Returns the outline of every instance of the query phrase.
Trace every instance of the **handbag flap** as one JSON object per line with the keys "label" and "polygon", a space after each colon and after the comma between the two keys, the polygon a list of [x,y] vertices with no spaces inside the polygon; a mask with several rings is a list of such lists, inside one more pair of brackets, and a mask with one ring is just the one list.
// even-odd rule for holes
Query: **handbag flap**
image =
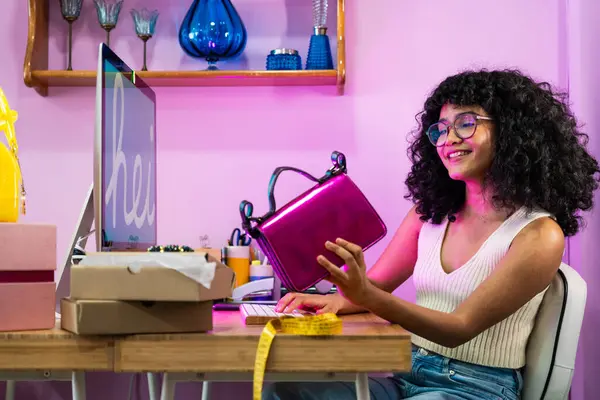
{"label": "handbag flap", "polygon": [[303,291],[327,277],[328,273],[316,260],[318,255],[323,255],[340,267],[345,263],[339,257],[325,248],[325,242],[341,238],[361,246],[364,251],[383,238],[387,232],[386,226],[362,192],[346,174],[339,174],[315,186],[288,203],[274,214],[260,224],[258,228],[261,234],[261,246],[266,254],[270,255],[270,260],[275,270],[279,274],[283,284],[290,290]]}

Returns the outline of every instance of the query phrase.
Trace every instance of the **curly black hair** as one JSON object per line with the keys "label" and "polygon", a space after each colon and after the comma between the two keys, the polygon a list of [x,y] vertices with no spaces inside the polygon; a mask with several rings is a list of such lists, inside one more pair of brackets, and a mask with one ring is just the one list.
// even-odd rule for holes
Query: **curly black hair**
{"label": "curly black hair", "polygon": [[579,210],[589,210],[593,205],[593,193],[598,187],[599,164],[586,150],[588,136],[579,130],[576,120],[565,101],[566,96],[556,91],[546,82],[538,83],[518,70],[480,70],[463,72],[446,78],[431,94],[424,104],[424,110],[417,114],[418,127],[415,131],[408,152],[413,164],[405,183],[409,192],[405,197],[416,203],[416,211],[422,220],[438,224],[447,216],[459,211],[465,200],[465,182],[451,179],[437,153],[436,147],[431,144],[426,134],[427,127],[438,121],[442,106],[447,103],[459,106],[480,106],[494,119],[494,158],[484,180],[486,187],[492,188],[492,201],[496,207],[511,210],[524,206],[530,209],[539,207],[554,215],[566,237],[578,232],[584,222],[578,214]]}

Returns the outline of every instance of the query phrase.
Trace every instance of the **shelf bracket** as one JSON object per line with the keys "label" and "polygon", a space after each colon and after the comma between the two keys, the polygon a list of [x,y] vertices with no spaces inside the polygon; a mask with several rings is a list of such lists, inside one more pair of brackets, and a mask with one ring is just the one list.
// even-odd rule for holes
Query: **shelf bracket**
{"label": "shelf bracket", "polygon": [[48,95],[48,87],[46,83],[37,80],[32,77],[32,70],[48,70],[48,30],[49,8],[48,0],[28,0],[28,10],[29,14],[28,23],[28,33],[24,64],[24,82],[27,87],[34,88],[40,95],[44,97]]}
{"label": "shelf bracket", "polygon": [[337,90],[339,95],[344,95],[344,90],[346,78],[346,71],[345,67],[346,65],[345,58],[346,60],[345,47],[345,0],[338,0],[337,5],[337,67],[336,65],[337,73]]}

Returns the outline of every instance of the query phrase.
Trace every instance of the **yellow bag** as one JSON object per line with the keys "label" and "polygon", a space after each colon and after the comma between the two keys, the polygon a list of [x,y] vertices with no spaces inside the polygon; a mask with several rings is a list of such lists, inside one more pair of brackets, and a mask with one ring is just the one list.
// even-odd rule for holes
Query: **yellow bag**
{"label": "yellow bag", "polygon": [[21,212],[24,216],[26,210],[25,205],[25,201],[26,193],[22,177],[19,159],[18,158],[18,146],[15,135],[14,124],[18,117],[17,111],[11,109],[1,87],[0,90],[0,131],[4,131],[7,140],[8,148],[0,141],[0,222],[18,222],[19,214],[19,204],[21,204]]}

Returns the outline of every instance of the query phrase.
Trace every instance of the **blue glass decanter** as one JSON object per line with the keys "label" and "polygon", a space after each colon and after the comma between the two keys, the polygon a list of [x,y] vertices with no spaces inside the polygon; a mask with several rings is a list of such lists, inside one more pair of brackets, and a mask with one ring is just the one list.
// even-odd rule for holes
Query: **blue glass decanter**
{"label": "blue glass decanter", "polygon": [[179,32],[179,43],[183,50],[193,58],[205,58],[209,65],[207,70],[217,70],[216,64],[219,60],[237,57],[245,50],[247,39],[247,33],[243,22],[230,0],[194,0],[181,25]]}

